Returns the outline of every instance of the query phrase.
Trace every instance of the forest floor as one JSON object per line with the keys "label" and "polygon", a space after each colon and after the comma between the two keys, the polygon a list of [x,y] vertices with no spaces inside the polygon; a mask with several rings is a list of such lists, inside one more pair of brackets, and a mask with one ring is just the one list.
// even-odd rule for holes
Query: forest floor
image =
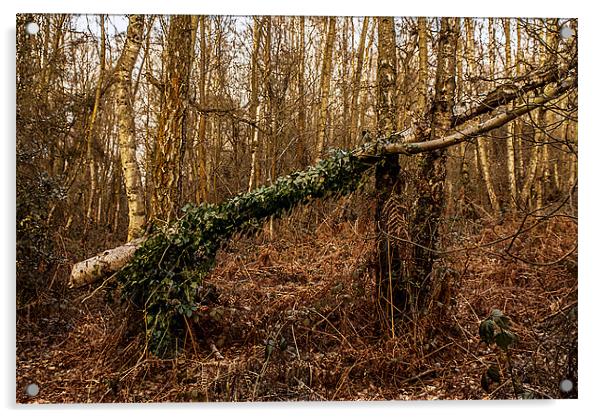
{"label": "forest floor", "polygon": [[[514,399],[515,395],[505,358],[494,348],[479,341],[479,324],[494,309],[501,309],[512,321],[513,330],[520,339],[510,351],[514,374],[535,398],[577,397],[577,252],[570,253],[576,243],[577,225],[571,219],[558,216],[536,225],[537,220],[507,220],[501,225],[481,223],[445,234],[445,249],[465,249],[446,254],[443,263],[456,272],[448,305],[436,314],[408,317],[392,338],[380,325],[370,260],[374,251],[373,223],[330,216],[309,226],[292,218],[274,222],[272,239],[267,229],[253,236],[239,236],[220,252],[215,270],[207,280],[207,289],[219,295],[214,305],[202,307],[197,323],[191,325],[184,351],[174,360],[161,360],[144,353],[144,336],[130,330],[132,314],[101,291],[84,301],[92,288],[51,294],[17,313],[17,364],[16,401],[22,403],[340,400]],[[503,381],[486,392],[480,385],[483,373],[493,364],[499,364]],[[570,393],[561,393],[558,382],[568,377],[576,384]],[[40,394],[30,398],[24,389],[31,383],[39,384]],[[499,238],[512,236],[520,228],[528,230],[513,241]],[[516,257],[536,262],[527,264]]]}

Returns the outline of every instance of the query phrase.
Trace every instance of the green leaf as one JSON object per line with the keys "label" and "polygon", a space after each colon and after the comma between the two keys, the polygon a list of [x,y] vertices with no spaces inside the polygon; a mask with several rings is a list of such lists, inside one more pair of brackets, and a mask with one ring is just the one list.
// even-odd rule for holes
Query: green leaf
{"label": "green leaf", "polygon": [[493,309],[491,312],[490,317],[493,319],[495,319],[495,317],[498,317],[503,315],[503,312],[501,310],[497,309]]}
{"label": "green leaf", "polygon": [[494,341],[495,329],[495,325],[494,321],[488,319],[481,322],[479,329],[479,333],[481,340],[487,344],[492,344]]}
{"label": "green leaf", "polygon": [[500,383],[501,380],[499,367],[496,365],[491,365],[487,370],[486,374],[492,382],[499,383]]}
{"label": "green leaf", "polygon": [[275,348],[276,343],[275,342],[272,338],[269,338],[265,346],[264,358],[267,360],[271,355],[273,352]]}
{"label": "green leaf", "polygon": [[286,340],[284,336],[282,336],[279,342],[279,347],[281,351],[285,351],[288,347],[287,341]]}
{"label": "green leaf", "polygon": [[504,315],[501,311],[497,309],[493,309],[490,318],[493,319],[496,324],[502,329],[509,329],[510,325],[510,321],[508,317]]}
{"label": "green leaf", "polygon": [[488,377],[486,372],[482,374],[481,379],[481,387],[482,387],[484,391],[489,392],[490,388],[491,379]]}
{"label": "green leaf", "polygon": [[181,210],[182,210],[183,213],[185,213],[189,211],[194,208],[194,205],[192,203],[188,203],[184,205]]}
{"label": "green leaf", "polygon": [[510,331],[502,330],[502,331],[495,335],[495,342],[497,346],[504,350],[507,350],[510,345],[514,343],[517,339],[516,335]]}

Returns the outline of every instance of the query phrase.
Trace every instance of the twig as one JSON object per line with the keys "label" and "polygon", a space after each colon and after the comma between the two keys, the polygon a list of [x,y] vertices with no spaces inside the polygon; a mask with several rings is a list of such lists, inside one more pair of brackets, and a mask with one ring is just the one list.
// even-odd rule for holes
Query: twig
{"label": "twig", "polygon": [[463,350],[468,354],[473,357],[476,361],[480,362],[483,366],[488,367],[489,367],[489,365],[481,359],[467,349],[456,342],[453,343]]}
{"label": "twig", "polygon": [[185,324],[187,328],[187,332],[190,336],[190,340],[193,347],[193,349],[195,356],[198,356],[197,348],[196,339],[190,326],[188,320],[184,314],[183,317]]}
{"label": "twig", "polygon": [[438,372],[437,371],[437,369],[429,369],[425,371],[420,373],[419,374],[405,379],[400,382],[399,385],[401,385],[412,382],[416,380],[420,380],[423,377],[429,374]]}
{"label": "twig", "polygon": [[[354,349],[354,347],[340,331],[328,320],[328,318],[321,314],[318,310],[314,309],[312,309],[313,312],[317,314],[324,319],[322,320],[326,322],[341,336],[341,337],[344,342],[348,344],[351,349]],[[318,324],[322,322],[321,320]]]}
{"label": "twig", "polygon": [[564,313],[572,308],[576,305],[577,305],[578,301],[574,301],[567,306],[561,309],[557,312],[551,314],[547,316],[540,321],[541,325],[545,323],[556,316]]}
{"label": "twig", "polygon": [[223,360],[224,358],[224,357],[218,350],[214,343],[213,342],[209,344],[212,351],[212,354],[219,360]]}
{"label": "twig", "polygon": [[100,290],[111,280],[115,277],[117,273],[114,273],[105,280],[104,280],[102,284],[95,289],[95,290],[85,297],[81,299],[81,303],[84,303],[92,297]]}
{"label": "twig", "polygon": [[310,391],[313,395],[317,395],[321,400],[326,401],[328,400],[322,396],[318,393],[316,392],[306,384],[302,381],[296,377],[293,378],[298,382],[298,383],[302,385]]}
{"label": "twig", "polygon": [[292,335],[295,346],[296,353],[299,360],[301,359],[295,335],[294,326],[291,324]]}
{"label": "twig", "polygon": [[492,399],[493,395],[503,388],[504,387],[510,382],[510,380],[506,380],[495,389],[490,393],[487,395],[486,399]]}

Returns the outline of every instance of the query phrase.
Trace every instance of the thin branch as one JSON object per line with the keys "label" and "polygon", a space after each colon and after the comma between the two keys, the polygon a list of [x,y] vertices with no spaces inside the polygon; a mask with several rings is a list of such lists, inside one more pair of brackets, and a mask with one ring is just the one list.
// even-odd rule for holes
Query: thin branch
{"label": "thin branch", "polygon": [[485,95],[485,99],[482,100],[475,106],[466,110],[460,114],[454,115],[452,122],[452,126],[457,126],[488,112],[498,107],[509,103],[519,98],[529,92],[546,85],[552,82],[561,80],[567,77],[575,68],[573,63],[560,73],[557,66],[545,67],[526,76],[515,79],[513,83],[504,83]]}
{"label": "thin branch", "polygon": [[575,85],[576,79],[571,77],[554,87],[548,86],[542,95],[536,97],[523,105],[507,111],[484,122],[465,128],[445,137],[433,140],[416,143],[410,142],[385,144],[381,152],[383,154],[397,154],[412,155],[425,152],[437,150],[461,143],[471,138],[477,137],[502,126],[513,120],[538,108],[552,100],[560,97],[567,91]]}

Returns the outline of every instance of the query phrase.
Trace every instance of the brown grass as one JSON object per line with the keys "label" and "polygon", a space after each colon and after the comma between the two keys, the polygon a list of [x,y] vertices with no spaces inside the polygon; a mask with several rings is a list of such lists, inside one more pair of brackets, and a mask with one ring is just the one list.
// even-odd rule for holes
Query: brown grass
{"label": "brown grass", "polygon": [[[566,256],[576,241],[577,227],[569,218],[556,217],[544,221],[516,239],[508,255],[508,240],[474,249],[478,246],[515,234],[521,220],[462,229],[455,226],[444,236],[447,249],[469,247],[446,255],[443,263],[461,273],[452,290],[450,304],[440,313],[404,322],[394,339],[381,334],[370,262],[373,252],[372,225],[368,218],[346,219],[340,207],[312,219],[312,209],[301,208],[285,219],[274,223],[272,238],[267,228],[255,236],[239,236],[220,253],[216,268],[208,280],[219,292],[219,302],[201,309],[198,320],[188,324],[190,331],[182,355],[175,360],[159,360],[143,353],[144,340],[132,325],[135,314],[103,298],[102,291],[82,305],[79,301],[87,290],[18,313],[17,337],[17,402],[130,402],[430,399],[499,399],[515,397],[510,383],[503,384],[488,395],[480,386],[480,377],[490,364],[501,362],[495,350],[479,342],[478,325],[494,307],[503,310],[512,320],[520,341],[512,351],[514,366],[524,385],[538,397],[562,397],[558,385],[576,363],[576,321],[577,287],[576,252]],[[42,390],[36,398],[28,398],[23,388],[34,381]],[[503,376],[508,377],[504,362],[500,363]],[[542,264],[528,264],[514,257]],[[543,265],[560,258],[559,264]]]}

